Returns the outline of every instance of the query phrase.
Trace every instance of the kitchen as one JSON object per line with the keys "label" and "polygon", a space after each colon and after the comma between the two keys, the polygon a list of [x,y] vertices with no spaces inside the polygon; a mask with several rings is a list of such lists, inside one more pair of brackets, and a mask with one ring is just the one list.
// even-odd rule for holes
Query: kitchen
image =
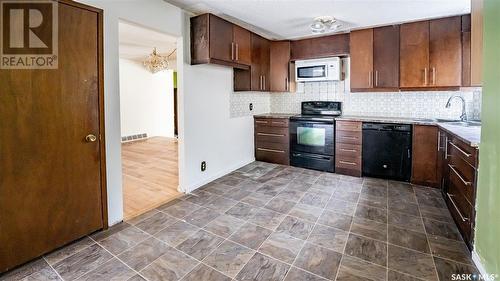
{"label": "kitchen", "polygon": [[[498,242],[498,145],[499,33],[500,6],[496,0],[350,1],[277,1],[147,0],[114,1],[92,0],[57,0],[61,46],[59,74],[72,79],[58,89],[50,82],[36,89],[19,80],[35,81],[53,70],[0,70],[0,79],[9,86],[0,98],[8,105],[0,114],[6,121],[20,126],[0,126],[5,167],[1,172],[0,221],[0,280],[221,280],[225,281],[382,280],[493,280],[498,279],[500,254]],[[178,197],[128,220],[124,218],[120,150],[119,67],[117,33],[121,21],[174,36],[177,44],[179,130]],[[92,119],[92,128],[74,125],[75,131],[62,130],[65,118],[52,118],[53,123],[34,117],[73,114],[65,104],[80,100],[90,104],[73,121]],[[76,51],[83,53],[89,72],[80,72]],[[56,155],[37,148],[41,142],[51,151],[66,151]],[[94,40],[82,39],[87,32],[95,32]],[[78,95],[68,96],[65,90],[73,88]],[[99,135],[92,142],[84,136],[89,134]],[[61,173],[70,166],[76,174]],[[98,73],[97,83],[86,83]],[[46,125],[47,135],[37,134]],[[25,181],[23,174],[37,180]],[[92,165],[92,170],[76,169]],[[84,20],[73,21],[79,14]]]}

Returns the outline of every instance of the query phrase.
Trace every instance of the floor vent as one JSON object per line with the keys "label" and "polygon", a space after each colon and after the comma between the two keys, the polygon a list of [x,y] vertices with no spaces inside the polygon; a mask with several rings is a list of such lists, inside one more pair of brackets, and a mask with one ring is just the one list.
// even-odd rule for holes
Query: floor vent
{"label": "floor vent", "polygon": [[127,136],[122,136],[121,141],[124,142],[129,142],[133,141],[142,140],[148,138],[147,134],[145,133],[141,133],[143,134],[139,134]]}

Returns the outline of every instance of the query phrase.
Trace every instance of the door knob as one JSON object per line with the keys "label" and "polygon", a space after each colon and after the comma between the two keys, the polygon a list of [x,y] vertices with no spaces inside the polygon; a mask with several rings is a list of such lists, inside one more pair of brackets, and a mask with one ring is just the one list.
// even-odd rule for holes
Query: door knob
{"label": "door knob", "polygon": [[95,135],[91,134],[87,135],[85,138],[86,142],[94,142],[98,139],[97,138]]}

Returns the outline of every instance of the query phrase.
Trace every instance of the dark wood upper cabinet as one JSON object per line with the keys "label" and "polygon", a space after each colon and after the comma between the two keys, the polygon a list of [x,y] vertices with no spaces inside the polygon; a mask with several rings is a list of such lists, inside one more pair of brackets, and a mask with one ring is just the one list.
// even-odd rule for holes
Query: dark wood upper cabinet
{"label": "dark wood upper cabinet", "polygon": [[270,41],[256,34],[251,34],[251,45],[252,51],[251,60],[252,62],[250,71],[251,85],[251,91],[269,91],[270,65]]}
{"label": "dark wood upper cabinet", "polygon": [[234,56],[233,43],[233,24],[215,16],[210,15],[209,20],[210,38],[209,42],[210,58],[215,59],[226,61],[232,61]]}
{"label": "dark wood upper cabinet", "polygon": [[291,61],[299,60],[321,58],[335,56],[347,56],[349,53],[349,33],[340,34],[307,39],[291,41]]}
{"label": "dark wood upper cabinet", "polygon": [[290,91],[290,84],[294,82],[290,80],[290,41],[276,41],[271,43],[270,48],[270,86],[270,91],[275,92],[286,92]]}
{"label": "dark wood upper cabinet", "polygon": [[373,88],[373,29],[363,29],[365,30],[352,31],[350,37],[350,65],[351,89],[364,89]]}
{"label": "dark wood upper cabinet", "polygon": [[389,26],[385,27],[360,30],[351,32],[350,39],[351,73],[351,91],[371,89],[397,89],[399,86],[399,26]]}
{"label": "dark wood upper cabinet", "polygon": [[459,87],[462,83],[462,46],[461,17],[458,16],[406,24],[401,25],[400,40],[400,86],[403,88],[415,88],[428,87],[432,88],[447,87]]}
{"label": "dark wood upper cabinet", "polygon": [[429,57],[429,21],[421,21],[423,22],[418,22],[403,24],[400,27],[400,87],[404,88],[406,87],[411,88],[424,87],[428,85]]}
{"label": "dark wood upper cabinet", "polygon": [[411,182],[415,184],[438,187],[440,183],[439,175],[440,175],[438,158],[439,156],[438,147],[439,143],[438,136],[438,129],[436,126],[416,125],[414,127],[413,125],[412,172]]}
{"label": "dark wood upper cabinet", "polygon": [[400,29],[398,24],[394,26],[388,26],[373,29],[373,65],[374,81],[373,83],[376,88],[399,88],[399,51]]}
{"label": "dark wood upper cabinet", "polygon": [[463,15],[462,18],[462,86],[466,87],[471,86],[471,15]]}
{"label": "dark wood upper cabinet", "polygon": [[429,48],[430,53],[429,60],[429,85],[433,87],[446,87],[461,86],[462,74],[462,68],[461,17],[456,15],[455,17],[451,17],[433,20],[430,21],[429,33],[430,37]]}
{"label": "dark wood upper cabinet", "polygon": [[249,31],[211,14],[205,14],[191,18],[191,64],[220,64],[248,70],[251,62],[250,35]]}
{"label": "dark wood upper cabinet", "polygon": [[233,36],[234,46],[233,44],[234,59],[239,63],[247,65],[251,65],[251,32],[243,28],[233,24]]}

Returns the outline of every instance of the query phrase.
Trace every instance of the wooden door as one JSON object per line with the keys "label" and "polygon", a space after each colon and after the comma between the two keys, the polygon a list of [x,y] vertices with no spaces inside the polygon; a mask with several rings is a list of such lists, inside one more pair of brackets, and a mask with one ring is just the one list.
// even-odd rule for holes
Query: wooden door
{"label": "wooden door", "polygon": [[399,36],[400,32],[398,24],[393,26],[387,26],[373,29],[373,60],[374,82],[374,87],[379,88],[399,88],[399,42],[400,38]]}
{"label": "wooden door", "polygon": [[264,42],[265,39],[258,35],[252,33],[251,40],[252,49],[251,56],[251,61],[252,61],[250,73],[251,83],[251,91],[262,91],[262,70],[263,66],[262,66]]}
{"label": "wooden door", "polygon": [[439,143],[438,136],[438,128],[434,126],[415,125],[413,128],[412,176],[411,182],[415,184],[430,186],[435,187],[439,186],[439,171],[438,159],[439,155],[438,148]]}
{"label": "wooden door", "polygon": [[263,91],[270,91],[270,48],[271,42],[268,40],[264,38],[262,42],[261,70],[263,79],[262,85]]}
{"label": "wooden door", "polygon": [[232,62],[234,57],[233,40],[233,24],[213,15],[210,14],[210,38],[209,42],[210,46],[210,58],[213,59],[220,60],[228,62]]}
{"label": "wooden door", "polygon": [[429,85],[432,87],[461,86],[462,68],[462,55],[461,32],[461,19],[460,15],[455,17],[451,17],[433,20],[430,21],[430,51],[429,64],[430,68],[429,73]]}
{"label": "wooden door", "polygon": [[251,33],[247,30],[243,28],[233,24],[233,29],[234,53],[234,60],[238,63],[249,65],[251,64]]}
{"label": "wooden door", "polygon": [[351,77],[351,89],[367,89],[373,87],[373,29],[363,29],[365,30],[352,31],[350,37],[350,47],[351,57],[350,61]]}
{"label": "wooden door", "polygon": [[[102,11],[78,4],[64,1],[59,3],[58,70],[0,70],[0,84],[2,88],[0,96],[0,156],[0,273],[104,227],[106,223],[105,197],[102,81]],[[85,137],[90,134],[97,136],[96,142],[87,142]]]}
{"label": "wooden door", "polygon": [[421,87],[428,85],[429,59],[429,21],[422,21],[413,23],[403,24],[400,27],[400,87],[404,88]]}
{"label": "wooden door", "polygon": [[270,85],[270,91],[275,92],[285,92],[290,91],[290,77],[289,73],[290,67],[290,41],[276,41],[271,43],[270,54]]}

